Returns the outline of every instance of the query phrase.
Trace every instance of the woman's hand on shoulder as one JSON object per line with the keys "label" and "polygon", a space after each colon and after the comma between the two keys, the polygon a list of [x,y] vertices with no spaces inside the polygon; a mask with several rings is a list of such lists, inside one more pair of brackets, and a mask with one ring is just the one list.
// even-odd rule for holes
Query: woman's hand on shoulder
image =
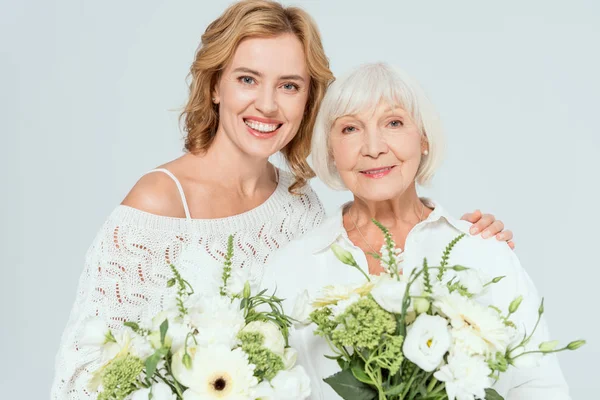
{"label": "woman's hand on shoulder", "polygon": [[170,217],[185,218],[185,213],[181,197],[174,181],[167,175],[161,172],[154,172],[143,176],[134,186],[123,200],[121,204],[127,206],[146,212],[157,215]]}
{"label": "woman's hand on shoulder", "polygon": [[506,241],[510,247],[510,248],[514,250],[515,246],[514,242],[512,241],[513,235],[512,231],[508,230],[504,230],[504,225],[502,221],[496,219],[494,215],[490,214],[482,214],[481,210],[477,210],[472,213],[467,213],[460,218],[474,224],[470,229],[470,233],[474,235],[480,233],[483,238],[489,238],[495,236],[498,241]]}

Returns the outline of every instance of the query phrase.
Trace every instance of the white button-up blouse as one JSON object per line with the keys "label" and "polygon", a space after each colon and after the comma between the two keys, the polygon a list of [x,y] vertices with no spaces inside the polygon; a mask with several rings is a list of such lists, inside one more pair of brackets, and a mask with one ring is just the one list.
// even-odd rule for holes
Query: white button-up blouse
{"label": "white button-up blouse", "polygon": [[[454,247],[449,260],[450,265],[460,265],[481,270],[488,277],[507,276],[500,282],[493,285],[479,300],[486,304],[493,304],[505,310],[513,299],[520,295],[525,297],[517,313],[510,317],[520,327],[531,331],[537,319],[540,300],[534,285],[513,251],[503,242],[483,239],[469,234],[470,223],[452,218],[440,205],[425,199],[434,210],[429,217],[415,226],[408,235],[405,242],[403,267],[406,273],[416,266],[421,266],[425,256],[430,265],[439,265],[443,251],[449,242],[464,232],[467,236]],[[334,242],[350,251],[361,268],[368,273],[367,259],[363,251],[351,242],[343,225],[343,206],[336,214],[328,218],[316,229],[280,250],[266,268],[261,287],[271,290],[276,288],[278,297],[285,298],[284,307],[287,314],[291,314],[297,296],[306,290],[313,299],[324,286],[335,284],[362,283],[365,278],[360,272],[340,262],[329,248]],[[568,388],[555,355],[544,356],[539,367],[527,369],[509,368],[508,372],[504,373],[494,387],[506,400],[570,400]],[[311,400],[332,400],[341,398],[322,380],[340,370],[337,363],[323,356],[333,354],[324,339],[313,335],[314,325],[296,327],[291,334],[289,343],[299,351],[298,363],[304,367],[310,375],[312,389]],[[536,344],[549,340],[546,324],[543,318],[531,342]]]}

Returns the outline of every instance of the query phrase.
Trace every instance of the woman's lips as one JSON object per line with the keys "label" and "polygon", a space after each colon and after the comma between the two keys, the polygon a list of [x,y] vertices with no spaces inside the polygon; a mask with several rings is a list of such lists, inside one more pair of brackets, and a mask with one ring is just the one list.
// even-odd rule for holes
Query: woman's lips
{"label": "woman's lips", "polygon": [[248,130],[253,136],[264,139],[269,138],[275,136],[283,124],[273,120],[269,120],[254,118],[244,118],[244,123],[247,127]]}
{"label": "woman's lips", "polygon": [[364,170],[358,171],[364,176],[373,179],[379,179],[384,177],[390,173],[395,166],[387,166],[389,167],[374,168],[374,169]]}

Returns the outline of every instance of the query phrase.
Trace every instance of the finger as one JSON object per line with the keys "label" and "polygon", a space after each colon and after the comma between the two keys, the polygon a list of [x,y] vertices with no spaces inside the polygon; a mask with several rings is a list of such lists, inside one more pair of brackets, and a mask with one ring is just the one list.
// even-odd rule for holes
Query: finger
{"label": "finger", "polygon": [[[478,232],[487,233],[486,237],[485,235],[484,237],[482,233],[482,237],[486,238],[489,237],[491,232],[488,231],[491,226],[495,221],[495,219],[494,215],[490,214],[483,214],[482,218],[474,225],[477,227]],[[500,231],[492,231],[494,235]]]}
{"label": "finger", "polygon": [[511,241],[513,238],[513,232],[510,230],[505,230],[503,231],[502,231],[496,235],[497,240],[502,241]]}
{"label": "finger", "polygon": [[513,250],[515,249],[515,243],[513,241],[509,241],[508,243],[509,247]]}
{"label": "finger", "polygon": [[461,219],[472,223],[476,223],[481,217],[481,212],[480,210],[476,210],[472,213],[467,213],[462,216]]}
{"label": "finger", "polygon": [[482,234],[482,237],[486,239],[496,235],[496,234],[500,233],[504,229],[504,225],[502,221],[496,220],[485,229]]}

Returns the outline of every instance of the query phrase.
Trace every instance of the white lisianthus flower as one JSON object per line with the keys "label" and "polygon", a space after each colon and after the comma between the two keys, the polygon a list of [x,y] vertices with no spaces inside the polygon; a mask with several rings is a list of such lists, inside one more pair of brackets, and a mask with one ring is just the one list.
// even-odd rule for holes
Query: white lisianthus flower
{"label": "white lisianthus flower", "polygon": [[195,337],[200,346],[209,346],[215,344],[223,344],[231,348],[237,343],[237,335],[245,323],[243,312],[240,308],[240,300],[236,299],[232,300],[226,297],[220,296],[214,296],[209,298],[203,298],[197,312],[190,314],[191,324],[198,329],[198,333]]}
{"label": "white lisianthus flower", "polygon": [[151,388],[146,388],[140,389],[132,393],[131,400],[146,400],[150,399],[150,393],[152,396],[152,400],[176,400],[177,398],[176,394],[173,393],[168,385],[162,382],[154,383]]}
{"label": "white lisianthus flower", "polygon": [[248,399],[258,383],[257,379],[254,375],[254,365],[248,363],[248,355],[239,348],[232,350],[226,346],[220,344],[207,347],[188,347],[188,353],[191,357],[191,368],[187,369],[183,363],[184,349],[182,349],[173,356],[172,368],[174,377],[182,384],[188,388],[183,395],[184,400],[233,400]]}
{"label": "white lisianthus flower", "polygon": [[183,347],[188,334],[192,330],[188,325],[183,323],[179,317],[172,317],[169,312],[163,311],[153,318],[151,332],[148,339],[154,349],[159,349],[162,345],[160,342],[160,325],[168,318],[168,327],[165,339],[165,344],[171,347],[172,352],[177,352],[182,347]]}
{"label": "white lisianthus flower", "polygon": [[397,280],[386,274],[382,274],[376,282],[371,292],[371,294],[376,302],[385,310],[389,312],[398,314],[402,312],[402,306],[407,287],[407,282],[404,280]]}
{"label": "white lisianthus flower", "polygon": [[[453,336],[465,339],[470,337],[479,339],[487,343],[487,354],[494,354],[497,352],[505,353],[514,333],[513,329],[507,327],[500,318],[497,312],[455,292],[449,293],[449,295],[434,301],[434,308],[449,319],[453,328],[458,331],[462,329],[467,329],[467,331],[460,332],[460,336],[457,336],[457,332],[453,332]],[[478,344],[474,343],[473,348],[479,348]],[[468,341],[462,344],[470,345]]]}
{"label": "white lisianthus flower", "polygon": [[361,297],[361,296],[355,293],[352,293],[349,297],[349,298],[342,300],[338,301],[337,304],[331,305],[330,308],[334,317],[336,317],[344,313],[349,306],[359,301]]}
{"label": "white lisianthus flower", "polygon": [[242,330],[242,332],[253,332],[260,333],[264,338],[262,346],[268,349],[283,359],[285,347],[285,339],[278,325],[272,322],[254,321],[246,325]]}
{"label": "white lisianthus flower", "polygon": [[130,354],[131,354],[143,360],[144,360],[150,356],[154,353],[154,349],[151,344],[147,337],[141,336],[133,332],[130,345]]}
{"label": "white lisianthus flower", "polygon": [[409,328],[403,346],[404,356],[425,371],[430,372],[437,368],[441,363],[445,354],[449,350],[451,343],[451,339],[448,327],[448,321],[440,316],[433,316],[425,314],[421,314]]}
{"label": "white lisianthus flower", "polygon": [[455,353],[448,356],[448,364],[441,367],[438,371],[433,374],[435,378],[445,383],[446,391],[449,400],[472,400],[485,398],[485,389],[491,387],[493,382],[489,376],[491,371],[483,357],[479,356],[469,356],[463,353]]}
{"label": "white lisianthus flower", "polygon": [[259,383],[252,391],[251,395],[251,399],[264,400],[280,400],[275,398],[275,391],[269,382],[265,380]]}
{"label": "white lisianthus flower", "polygon": [[510,363],[517,368],[522,369],[529,369],[537,367],[540,363],[543,356],[543,354],[541,353],[522,354],[528,351],[537,351],[538,349],[531,347],[518,346],[510,351],[509,356]]}
{"label": "white lisianthus flower", "polygon": [[79,340],[79,344],[83,346],[89,346],[94,348],[99,349],[108,342],[111,341],[112,334],[107,324],[102,319],[98,317],[94,317],[86,321],[83,330],[82,338]]}
{"label": "white lisianthus flower", "polygon": [[311,324],[310,315],[314,309],[311,304],[311,300],[308,292],[309,291],[305,290],[297,296],[291,315],[291,317],[297,321],[294,325],[306,325]]}
{"label": "white lisianthus flower", "polygon": [[[232,268],[230,276],[227,282],[226,291],[228,294],[232,296],[241,294],[243,292],[246,282],[250,282],[250,268]],[[251,287],[251,292],[255,291],[253,287]]]}
{"label": "white lisianthus flower", "polygon": [[286,349],[285,347],[284,353],[282,358],[284,365],[284,369],[288,370],[292,368],[295,364],[297,360],[298,353],[297,350],[291,347],[287,347]]}
{"label": "white lisianthus flower", "polygon": [[302,366],[298,365],[290,370],[280,370],[277,374],[270,382],[274,390],[274,399],[281,400],[303,400],[309,397],[311,392],[310,380],[306,372]]}

